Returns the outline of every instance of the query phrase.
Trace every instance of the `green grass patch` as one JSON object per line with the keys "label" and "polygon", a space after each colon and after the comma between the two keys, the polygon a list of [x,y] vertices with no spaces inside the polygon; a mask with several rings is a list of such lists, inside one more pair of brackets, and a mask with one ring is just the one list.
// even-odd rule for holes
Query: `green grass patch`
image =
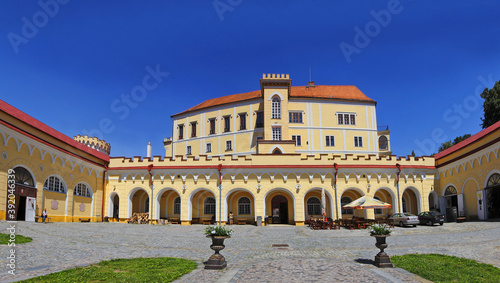
{"label": "green grass patch", "polygon": [[118,259],[107,261],[103,261],[97,264],[86,267],[80,267],[30,279],[22,282],[171,282],[175,280],[197,268],[197,263],[186,259],[163,257],[165,258],[146,258],[124,259]]}
{"label": "green grass patch", "polygon": [[[27,243],[32,241],[32,238],[23,236],[21,235],[15,235],[15,244],[22,244]],[[0,233],[0,245],[7,245],[9,242],[10,238],[10,234],[8,234]]]}
{"label": "green grass patch", "polygon": [[409,254],[407,255],[391,257],[392,263],[396,266],[404,269],[419,276],[431,281],[436,282],[500,282],[500,269],[491,265],[477,262],[473,260],[438,254]]}

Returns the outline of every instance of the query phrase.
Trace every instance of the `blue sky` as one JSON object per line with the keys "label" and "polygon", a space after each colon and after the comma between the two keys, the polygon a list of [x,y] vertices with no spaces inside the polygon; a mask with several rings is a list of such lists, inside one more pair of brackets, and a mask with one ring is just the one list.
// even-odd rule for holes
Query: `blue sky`
{"label": "blue sky", "polygon": [[195,1],[73,1],[66,0],[16,1],[0,1],[0,98],[10,104],[69,136],[88,133],[99,136],[112,144],[111,156],[145,156],[147,141],[153,144],[153,155],[165,155],[162,138],[172,136],[171,116],[207,99],[232,94],[257,90],[262,73],[288,73],[294,86],[306,85],[309,80],[309,68],[316,85],[355,85],[368,96],[377,101],[378,125],[390,125],[392,152],[397,155],[409,155],[413,149],[420,155],[434,153],[442,142],[467,133],[473,134],[481,130],[482,101],[477,94],[500,79],[500,21],[500,1],[259,1],[237,0]]}

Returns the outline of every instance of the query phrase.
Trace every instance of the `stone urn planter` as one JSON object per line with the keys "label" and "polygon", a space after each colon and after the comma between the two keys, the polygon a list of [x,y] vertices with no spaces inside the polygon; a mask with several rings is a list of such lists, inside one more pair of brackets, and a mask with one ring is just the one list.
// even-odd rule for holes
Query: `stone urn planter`
{"label": "stone urn planter", "polygon": [[226,238],[230,238],[230,236],[212,236],[208,235],[207,238],[211,238],[212,239],[212,243],[209,247],[215,252],[205,263],[205,269],[222,269],[226,267],[227,267],[227,263],[225,260],[224,256],[223,256],[218,252],[225,248],[224,241]]}
{"label": "stone urn planter", "polygon": [[388,247],[388,244],[386,242],[386,238],[391,235],[373,235],[371,236],[376,238],[376,242],[375,246],[380,249],[380,251],[375,257],[375,264],[377,267],[384,268],[388,268],[393,267],[393,265],[391,261],[389,256],[384,252],[384,249]]}

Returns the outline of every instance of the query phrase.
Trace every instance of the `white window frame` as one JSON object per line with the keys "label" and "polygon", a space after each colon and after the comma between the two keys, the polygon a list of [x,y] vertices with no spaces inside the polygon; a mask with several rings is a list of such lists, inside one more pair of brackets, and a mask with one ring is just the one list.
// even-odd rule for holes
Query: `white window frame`
{"label": "white window frame", "polygon": [[43,190],[66,194],[67,190],[66,191],[66,187],[62,179],[57,176],[49,176],[45,181],[43,186]]}
{"label": "white window frame", "polygon": [[92,191],[89,186],[88,186],[84,183],[78,183],[75,187],[73,193],[74,196],[78,196],[92,198]]}
{"label": "white window frame", "polygon": [[226,151],[230,151],[234,150],[232,148],[232,140],[226,140]]}
{"label": "white window frame", "polygon": [[332,135],[329,135],[325,136],[325,146],[330,147],[334,147],[335,145],[335,137]]}
{"label": "white window frame", "polygon": [[277,141],[281,141],[282,139],[282,134],[281,127],[272,127],[272,136],[273,140]]}
{"label": "white window frame", "polygon": [[[336,113],[337,117],[337,124],[340,125],[353,125],[353,126],[357,125],[357,115],[356,113],[348,112],[338,112]],[[354,119],[354,123],[351,122],[353,122],[352,120]],[[347,122],[346,120],[347,117]]]}
{"label": "white window frame", "polygon": [[357,147],[363,147],[363,138],[360,136],[354,136],[354,146]]}
{"label": "white window frame", "polygon": [[212,144],[211,143],[207,143],[206,146],[206,151],[207,153],[211,153],[212,151]]}
{"label": "white window frame", "polygon": [[277,95],[273,97],[271,103],[271,110],[272,115],[271,118],[274,119],[281,119],[281,101],[279,97]]}
{"label": "white window frame", "polygon": [[173,214],[180,214],[181,212],[181,201],[180,197],[176,197],[174,200],[173,205],[174,203],[173,210]]}
{"label": "white window frame", "polygon": [[192,146],[188,145],[186,148],[186,155],[192,155]]}
{"label": "white window frame", "polygon": [[292,140],[296,141],[295,142],[295,146],[302,146],[301,139],[301,135],[292,135]]}
{"label": "white window frame", "polygon": [[[251,202],[250,198],[244,196],[240,198],[239,197],[237,204],[238,202],[238,215],[251,215]],[[247,202],[242,203],[241,201],[245,199],[249,201]]]}
{"label": "white window frame", "polygon": [[321,201],[319,198],[315,197],[310,197],[306,202],[307,210],[307,214],[310,215],[321,215]]}
{"label": "white window frame", "polygon": [[[208,197],[204,199],[204,213],[205,215],[210,214],[215,214],[216,202],[214,197]],[[213,202],[208,202],[209,199],[213,199]]]}

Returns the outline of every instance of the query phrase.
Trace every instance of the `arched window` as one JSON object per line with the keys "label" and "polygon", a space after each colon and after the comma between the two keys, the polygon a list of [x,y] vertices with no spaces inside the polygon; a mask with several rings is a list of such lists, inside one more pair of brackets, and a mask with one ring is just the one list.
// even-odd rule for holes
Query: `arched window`
{"label": "arched window", "polygon": [[457,192],[456,188],[452,186],[448,186],[445,191],[445,196],[452,195],[456,195],[457,193]]}
{"label": "arched window", "polygon": [[388,150],[388,140],[386,136],[380,136],[379,139],[379,149],[382,150]]}
{"label": "arched window", "polygon": [[275,96],[274,98],[273,96],[271,108],[272,112],[272,119],[280,119],[281,117],[281,102],[279,97],[277,96]]}
{"label": "arched window", "polygon": [[[374,209],[374,214],[383,214],[383,210],[381,209]],[[374,196],[374,199],[376,199],[380,201],[382,201],[380,197],[376,196]]]}
{"label": "arched window", "polygon": [[487,188],[494,187],[500,185],[500,174],[496,173],[495,173],[488,179]]}
{"label": "arched window", "polygon": [[312,197],[307,200],[307,211],[308,215],[321,215],[321,202],[319,198],[315,197]]}
{"label": "arched window", "polygon": [[207,197],[204,202],[204,214],[215,214],[215,199],[212,197]]}
{"label": "arched window", "polygon": [[[349,197],[342,197],[341,200],[341,207],[352,202],[352,199]],[[342,208],[342,214],[354,214],[353,209],[348,208],[346,209]]]}
{"label": "arched window", "polygon": [[402,208],[403,212],[407,212],[407,203],[405,198],[403,196],[402,199]]}
{"label": "arched window", "polygon": [[61,193],[66,193],[66,188],[63,182],[56,176],[50,176],[45,182],[43,188],[43,189],[47,191],[51,191]]}
{"label": "arched window", "polygon": [[174,200],[174,208],[173,213],[176,214],[180,214],[181,210],[181,201],[180,197],[176,197]]}
{"label": "arched window", "polygon": [[238,201],[238,214],[241,215],[249,215],[251,214],[250,199],[247,197],[241,197]]}
{"label": "arched window", "polygon": [[279,150],[281,149],[275,149],[273,152],[273,154],[281,154],[283,153]]}
{"label": "arched window", "polygon": [[89,197],[90,199],[92,196],[92,191],[90,187],[83,183],[79,183],[75,186],[74,191],[74,195],[77,196]]}
{"label": "arched window", "polygon": [[24,185],[26,186],[35,187],[33,178],[28,170],[22,167],[17,167],[15,168],[14,169],[15,179],[15,183],[18,184]]}

